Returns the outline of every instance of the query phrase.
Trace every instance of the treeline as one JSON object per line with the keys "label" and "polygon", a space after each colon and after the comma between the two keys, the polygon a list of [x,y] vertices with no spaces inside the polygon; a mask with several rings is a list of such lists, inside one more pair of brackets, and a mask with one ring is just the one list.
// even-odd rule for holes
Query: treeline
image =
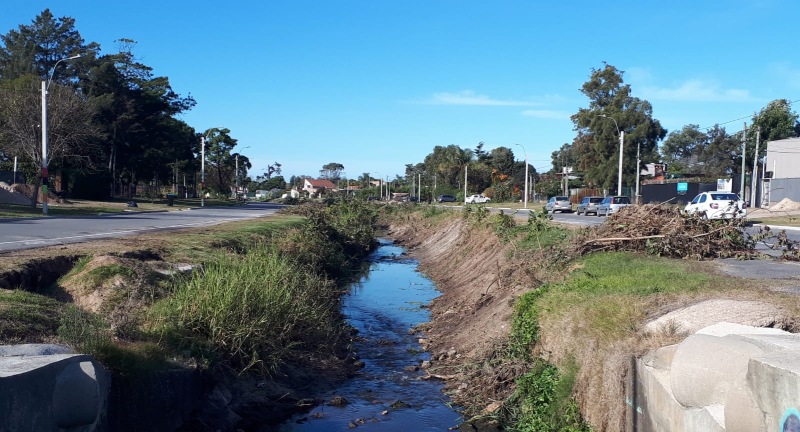
{"label": "treeline", "polygon": [[[588,105],[571,116],[575,137],[571,143],[565,143],[551,154],[551,170],[543,174],[530,167],[529,190],[536,181],[536,192],[545,195],[563,194],[565,172],[569,173],[568,188],[584,187],[596,189],[615,190],[618,182],[619,170],[620,135],[624,136],[622,175],[623,186],[633,187],[638,170],[651,163],[665,164],[668,177],[699,176],[711,178],[728,177],[741,173],[744,156],[745,174],[751,173],[754,161],[763,159],[766,154],[765,142],[800,136],[800,120],[787,99],[774,100],[746,121],[735,126],[739,131],[731,134],[719,124],[704,128],[694,123],[669,133],[653,115],[653,105],[646,100],[633,96],[632,87],[623,80],[623,72],[608,63],[601,68],[592,70],[589,80],[582,85],[581,92],[588,100]],[[502,147],[484,153],[481,142],[473,151],[456,146],[438,147],[420,163],[406,165],[406,183],[421,176],[422,185],[436,185],[440,193],[462,192],[466,168],[469,193],[485,193],[497,201],[520,199],[519,191],[524,185],[524,162],[515,161],[512,148]],[[518,150],[526,151],[521,144]]]}
{"label": "treeline", "polygon": [[[241,179],[251,166],[246,156],[231,153],[237,143],[226,128],[213,128],[200,132],[177,117],[195,107],[196,101],[190,96],[183,96],[173,90],[168,77],[156,75],[153,68],[139,61],[134,51],[137,42],[129,39],[119,39],[114,53],[103,53],[98,43],[85,41],[75,26],[75,19],[68,17],[56,18],[47,8],[28,25],[21,25],[0,37],[0,170],[12,170],[12,161],[17,157],[18,167],[38,189],[42,181],[41,168],[47,167],[50,180],[58,173],[62,181],[61,188],[88,197],[105,197],[130,193],[130,187],[139,183],[160,186],[186,183],[195,186],[200,170],[201,137],[206,139],[206,190],[229,194],[237,165]],[[43,161],[42,136],[42,111],[43,87],[47,87],[47,153]]]}

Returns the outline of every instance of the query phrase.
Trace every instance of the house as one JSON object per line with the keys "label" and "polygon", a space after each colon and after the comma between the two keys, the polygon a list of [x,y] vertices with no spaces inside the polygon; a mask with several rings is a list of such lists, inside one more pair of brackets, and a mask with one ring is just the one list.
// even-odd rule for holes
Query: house
{"label": "house", "polygon": [[762,166],[758,168],[758,176],[761,181],[756,191],[762,196],[761,205],[771,205],[787,198],[793,201],[800,201],[800,137],[786,139],[767,142],[767,153]]}
{"label": "house", "polygon": [[311,195],[323,194],[327,192],[334,192],[338,190],[336,186],[329,180],[325,179],[316,179],[306,178],[304,181],[303,191],[305,191]]}

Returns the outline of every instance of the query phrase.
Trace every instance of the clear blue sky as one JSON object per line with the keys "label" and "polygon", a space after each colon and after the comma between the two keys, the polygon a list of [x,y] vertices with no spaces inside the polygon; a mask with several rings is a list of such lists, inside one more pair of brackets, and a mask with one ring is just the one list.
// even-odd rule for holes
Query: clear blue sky
{"label": "clear blue sky", "polygon": [[75,0],[4,0],[0,20],[0,33],[30,22],[48,6],[56,17],[72,16],[83,39],[100,43],[104,53],[116,52],[116,38],[137,40],[136,54],[159,75],[168,76],[176,92],[196,98],[197,106],[181,118],[198,130],[219,126],[230,128],[240,151],[252,160],[254,177],[275,160],[283,164],[283,175],[318,175],[322,165],[331,162],[343,163],[347,177],[356,178],[366,171],[384,177],[404,173],[405,164],[421,162],[434,146],[454,144],[471,149],[483,140],[486,150],[501,146],[511,147],[520,161],[525,158],[518,144],[525,147],[531,164],[541,172],[550,169],[550,154],[575,136],[569,116],[589,103],[579,90],[594,68],[602,68],[604,61],[622,70],[634,96],[650,101],[656,117],[670,132],[691,123],[706,127],[722,123],[730,133],[741,130],[744,120],[774,99],[800,100],[800,62],[797,26],[800,2],[789,0],[564,1],[370,0],[257,0],[231,1],[141,0],[134,2]]}

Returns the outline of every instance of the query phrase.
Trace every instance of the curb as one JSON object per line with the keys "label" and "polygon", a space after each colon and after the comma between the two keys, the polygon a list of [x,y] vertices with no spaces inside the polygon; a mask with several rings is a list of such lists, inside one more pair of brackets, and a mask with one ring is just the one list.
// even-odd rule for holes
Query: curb
{"label": "curb", "polygon": [[764,223],[760,223],[756,224],[752,224],[753,227],[762,227],[769,226],[770,229],[775,230],[796,231],[800,231],[800,227],[792,226],[786,226],[772,225]]}

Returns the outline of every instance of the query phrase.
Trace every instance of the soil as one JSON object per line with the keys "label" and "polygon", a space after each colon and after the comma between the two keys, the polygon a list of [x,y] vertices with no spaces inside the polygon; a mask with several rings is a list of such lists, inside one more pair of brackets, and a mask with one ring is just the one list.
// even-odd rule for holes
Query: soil
{"label": "soil", "polygon": [[[435,282],[442,295],[431,303],[432,321],[420,327],[427,335],[423,342],[432,355],[429,375],[445,380],[445,388],[456,404],[464,408],[467,417],[498,413],[503,403],[514,390],[514,379],[526,371],[528,365],[508,361],[503,355],[510,329],[514,304],[519,296],[543,283],[564,277],[564,273],[536,271],[530,263],[515,258],[513,243],[502,243],[491,230],[474,229],[462,218],[452,219],[444,226],[434,226],[421,218],[409,220],[390,226],[387,235],[406,248],[409,255],[419,260],[421,270]],[[539,354],[557,365],[575,356],[581,367],[574,393],[582,413],[596,431],[619,430],[624,423],[625,410],[622,384],[632,355],[640,355],[650,350],[678,342],[692,331],[721,321],[756,326],[777,327],[798,332],[797,297],[775,301],[774,297],[762,295],[763,291],[786,292],[785,286],[793,281],[763,279],[748,281],[721,274],[717,260],[695,262],[689,266],[695,271],[707,272],[720,279],[724,287],[747,286],[752,290],[728,290],[670,299],[654,299],[651,312],[640,325],[643,332],[611,346],[585,337],[581,316],[568,316],[542,322]],[[736,264],[727,259],[727,266]]]}

